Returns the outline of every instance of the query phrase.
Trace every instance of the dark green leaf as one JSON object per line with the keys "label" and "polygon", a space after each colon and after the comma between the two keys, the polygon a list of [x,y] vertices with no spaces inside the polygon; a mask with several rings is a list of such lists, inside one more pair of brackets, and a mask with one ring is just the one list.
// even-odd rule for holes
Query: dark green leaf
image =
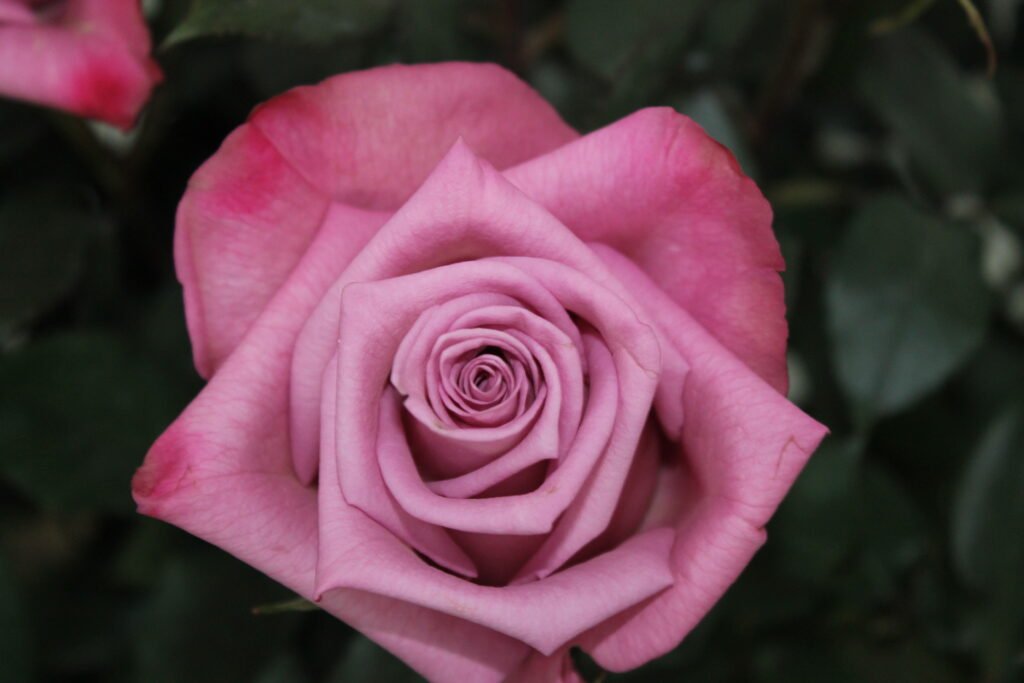
{"label": "dark green leaf", "polygon": [[740,130],[721,96],[711,90],[702,90],[686,98],[677,105],[677,109],[694,120],[703,127],[706,133],[731,151],[746,174],[756,178],[757,175],[752,155]]}
{"label": "dark green leaf", "polygon": [[910,682],[947,683],[958,679],[951,667],[949,662],[941,659],[918,642],[903,642],[891,644],[879,644],[853,641],[852,639],[845,644],[839,658],[845,671],[851,673],[853,681],[872,681],[872,683],[905,683]]}
{"label": "dark green leaf", "polygon": [[[1007,551],[1013,549],[1024,535],[1024,409],[1017,408],[1003,414],[990,426],[968,463],[956,500],[951,533],[955,564],[961,575],[977,589],[997,591],[1001,564],[1007,561]],[[1020,572],[1024,576],[1024,557],[1020,557]]]}
{"label": "dark green leaf", "polygon": [[999,157],[1003,122],[991,81],[967,78],[933,40],[914,30],[903,30],[873,41],[868,47],[868,53],[859,78],[859,88],[865,101],[888,126],[899,144],[904,147],[915,163],[915,167],[941,192],[976,191],[985,187]]}
{"label": "dark green leaf", "polygon": [[800,642],[786,642],[760,648],[754,658],[752,681],[767,683],[806,681],[828,681],[836,683],[855,683],[861,680],[848,671],[829,646],[822,643],[813,643],[801,638]]}
{"label": "dark green leaf", "polygon": [[419,0],[401,0],[397,14],[398,18],[398,32],[401,48],[411,61],[435,61],[465,58],[470,50],[465,32],[460,30],[460,18],[465,8],[466,0],[434,0],[430,2],[423,2]]}
{"label": "dark green leaf", "polygon": [[61,202],[61,198],[49,192],[28,192],[6,197],[0,201],[0,337],[46,312],[65,297],[81,275],[87,241],[97,220],[94,216]]}
{"label": "dark green leaf", "polygon": [[30,679],[30,654],[28,625],[23,612],[25,606],[22,601],[20,593],[9,571],[4,557],[0,554],[0,658],[3,680],[9,683],[28,683]]}
{"label": "dark green leaf", "polygon": [[154,683],[247,683],[279,653],[298,616],[285,614],[263,617],[251,615],[251,607],[254,602],[280,600],[286,592],[258,573],[228,555],[204,550],[193,555],[178,559],[167,566],[159,586],[139,615],[138,632],[146,636],[135,639],[139,680]]}
{"label": "dark green leaf", "polygon": [[351,642],[337,666],[327,679],[326,683],[415,683],[423,679],[392,655],[368,639],[362,636],[356,636]]}
{"label": "dark green leaf", "polygon": [[937,386],[953,372],[980,343],[984,335],[989,309],[989,296],[980,277],[977,244],[972,235],[927,214],[898,199],[889,197],[874,200],[862,205],[842,243],[826,290],[836,367],[840,381],[861,420],[897,411]]}
{"label": "dark green leaf", "polygon": [[166,39],[164,47],[199,37],[235,34],[302,43],[326,43],[378,29],[389,18],[394,0],[305,0],[301,2],[283,2],[279,0],[193,0],[190,10],[184,20]]}
{"label": "dark green leaf", "polygon": [[617,0],[572,0],[567,7],[567,39],[570,52],[582,64],[596,73],[612,80],[625,76],[636,65],[643,63],[649,65],[668,62],[682,47],[702,8],[704,3],[696,0],[665,2],[661,0],[636,0],[625,4]]}
{"label": "dark green leaf", "polygon": [[295,657],[285,654],[274,659],[263,669],[255,679],[255,683],[304,683],[310,679],[303,671]]}
{"label": "dark green leaf", "polygon": [[157,366],[135,355],[117,336],[101,333],[71,333],[45,339],[0,360],[0,463],[0,475],[14,483],[42,505],[66,509],[94,508],[99,510],[128,512],[134,509],[129,490],[130,478],[153,440],[173,418],[185,398]]}
{"label": "dark green leaf", "polygon": [[860,513],[860,524],[862,555],[880,567],[893,572],[903,571],[922,555],[927,541],[924,517],[908,493],[892,476],[887,470],[878,465],[870,465],[864,469],[857,505]]}
{"label": "dark green leaf", "polygon": [[998,680],[1019,664],[1019,657],[1024,648],[1024,584],[1020,581],[1024,573],[1024,482],[1024,406],[1018,405],[999,416],[986,432],[970,460],[955,502],[951,533],[954,564],[963,579],[988,598],[984,611],[983,657],[991,680]]}
{"label": "dark green leaf", "polygon": [[828,576],[851,551],[858,511],[855,495],[860,454],[860,444],[852,441],[828,440],[811,459],[770,524],[769,531],[772,538],[771,550],[789,575],[809,579],[820,579]]}

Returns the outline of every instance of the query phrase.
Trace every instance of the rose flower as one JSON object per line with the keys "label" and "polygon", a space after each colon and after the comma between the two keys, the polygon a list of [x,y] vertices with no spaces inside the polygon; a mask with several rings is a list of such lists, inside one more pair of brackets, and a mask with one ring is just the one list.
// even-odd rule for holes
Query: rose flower
{"label": "rose flower", "polygon": [[573,680],[568,648],[579,645],[608,670],[628,670],[668,651],[702,618],[765,541],[764,525],[827,430],[786,400],[786,337],[780,255],[767,202],[729,153],[691,121],[669,109],[647,109],[581,138],[530,88],[497,66],[460,63],[375,69],[292,90],[260,106],[193,177],[178,210],[175,254],[196,365],[209,384],[152,448],[133,482],[138,508],[225,549],[358,629],[433,681]]}
{"label": "rose flower", "polygon": [[150,59],[150,37],[137,0],[0,0],[0,95],[66,110],[80,116],[99,119],[124,129],[131,128],[139,111],[148,98],[152,87],[162,79],[160,68]]}

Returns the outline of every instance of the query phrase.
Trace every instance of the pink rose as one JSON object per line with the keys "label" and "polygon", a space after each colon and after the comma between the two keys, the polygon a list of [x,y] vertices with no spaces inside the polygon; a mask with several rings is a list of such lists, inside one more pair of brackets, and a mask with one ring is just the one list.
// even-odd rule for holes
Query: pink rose
{"label": "pink rose", "polygon": [[137,0],[0,0],[0,94],[66,110],[78,115],[103,120],[124,129],[130,128],[154,85],[162,79],[160,68],[150,58],[150,37]]}
{"label": "pink rose", "polygon": [[368,635],[433,681],[572,680],[567,648],[578,644],[611,671],[633,668],[673,648],[726,590],[765,539],[764,525],[826,431],[785,399],[785,324],[779,248],[772,234],[770,206],[728,153],[691,121],[668,109],[647,109],[581,138],[531,89],[497,66],[458,63],[375,69],[292,90],[259,107],[192,179],[178,212],[175,252],[196,364],[210,383],[153,447],[133,483],[139,508],[224,548]]}

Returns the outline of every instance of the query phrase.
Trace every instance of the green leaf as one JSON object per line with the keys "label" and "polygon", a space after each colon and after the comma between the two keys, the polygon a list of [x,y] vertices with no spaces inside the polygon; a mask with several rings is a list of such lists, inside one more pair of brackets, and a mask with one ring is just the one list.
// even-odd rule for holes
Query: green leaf
{"label": "green leaf", "polygon": [[852,674],[838,658],[830,645],[823,642],[807,642],[817,638],[813,633],[809,638],[805,636],[798,641],[792,641],[762,645],[756,652],[753,658],[753,675],[748,679],[758,683],[767,683],[805,681],[828,681],[836,683],[855,683],[861,680]]}
{"label": "green leaf", "polygon": [[171,33],[164,42],[165,47],[196,38],[214,35],[242,35],[300,43],[323,44],[369,32],[380,28],[390,16],[394,0],[305,0],[301,2],[286,2],[279,0],[193,0],[186,18]]}
{"label": "green leaf", "polygon": [[11,575],[4,557],[0,555],[0,660],[3,671],[3,680],[9,683],[26,683],[31,680],[30,671],[31,664],[27,621],[24,616],[24,605],[19,591]]}
{"label": "green leaf", "polygon": [[872,683],[907,683],[911,681],[934,683],[953,683],[961,679],[957,675],[948,662],[937,656],[921,643],[914,641],[903,641],[886,644],[862,642],[850,638],[844,641],[841,652],[836,655],[843,669],[850,674],[853,681],[872,681]]}
{"label": "green leaf", "polygon": [[0,200],[0,337],[44,314],[65,297],[81,276],[88,237],[95,226],[97,218],[62,202],[60,196],[50,192],[20,192]]}
{"label": "green leaf", "polygon": [[139,614],[136,630],[146,636],[135,639],[138,674],[135,680],[157,683],[239,683],[251,681],[280,654],[286,637],[297,624],[298,615],[288,614],[264,618],[251,615],[253,601],[271,602],[282,598],[284,591],[265,577],[230,556],[205,549],[176,559],[167,566],[159,585]]}
{"label": "green leaf", "polygon": [[969,461],[955,500],[951,533],[954,565],[962,579],[988,598],[984,611],[983,659],[991,680],[998,680],[1015,666],[1013,661],[1024,648],[1024,584],[1020,581],[1024,573],[1024,435],[1024,405],[1016,405],[998,416],[985,433]]}
{"label": "green leaf", "polygon": [[567,34],[568,48],[575,59],[594,72],[610,80],[622,78],[640,64],[652,66],[669,61],[684,44],[705,3],[698,0],[667,2],[660,0],[636,0],[626,4],[618,0],[571,0],[567,9]]}
{"label": "green leaf", "polygon": [[270,662],[259,674],[254,683],[304,683],[309,680],[308,676],[304,673],[299,662],[293,655],[283,654]]}
{"label": "green leaf", "polygon": [[810,460],[768,527],[772,539],[771,552],[784,567],[787,575],[808,579],[826,578],[851,551],[858,511],[855,493],[861,453],[860,443],[850,440],[844,441],[829,439]]}
{"label": "green leaf", "polygon": [[472,56],[472,48],[465,31],[460,30],[460,18],[466,8],[466,0],[433,0],[429,3],[418,0],[401,0],[397,14],[397,30],[399,45],[404,57],[413,62],[452,60]]}
{"label": "green leaf", "polygon": [[858,80],[858,87],[865,102],[888,127],[913,161],[916,169],[940,192],[977,191],[985,187],[999,158],[1003,135],[1001,111],[991,81],[966,77],[940,47],[922,33],[909,29],[885,36],[870,43]]}
{"label": "green leaf", "polygon": [[931,390],[958,368],[983,339],[990,301],[979,272],[978,247],[973,235],[920,211],[899,198],[887,197],[869,201],[861,207],[841,244],[826,291],[830,327],[834,343],[834,360],[842,387],[853,404],[856,416],[863,421],[899,410]]}
{"label": "green leaf", "polygon": [[129,512],[134,508],[129,491],[130,478],[154,439],[169,424],[186,399],[155,364],[136,356],[117,336],[101,333],[70,333],[39,340],[22,351],[0,359],[0,461],[0,474],[42,505],[60,509],[94,509],[111,512]]}
{"label": "green leaf", "polygon": [[677,106],[677,110],[691,118],[703,127],[707,134],[731,151],[746,174],[756,178],[757,174],[752,155],[740,130],[722,98],[716,93],[710,90],[702,90],[682,100]]}
{"label": "green leaf", "polygon": [[[992,583],[1000,578],[1000,566],[1007,561],[1007,552],[1021,547],[1021,540],[1024,536],[1024,409],[1018,407],[1002,414],[990,426],[970,459],[956,498],[951,533],[955,565],[962,577],[977,589],[998,592],[998,586]],[[1020,557],[1020,571],[1024,576],[1024,557]]]}
{"label": "green leaf", "polygon": [[925,520],[922,513],[903,487],[880,465],[872,464],[864,469],[860,494],[857,506],[860,513],[861,555],[877,567],[897,574],[907,569],[924,553],[927,541]]}
{"label": "green leaf", "polygon": [[326,679],[326,683],[412,683],[424,680],[392,655],[365,637],[357,635],[350,644],[336,667]]}

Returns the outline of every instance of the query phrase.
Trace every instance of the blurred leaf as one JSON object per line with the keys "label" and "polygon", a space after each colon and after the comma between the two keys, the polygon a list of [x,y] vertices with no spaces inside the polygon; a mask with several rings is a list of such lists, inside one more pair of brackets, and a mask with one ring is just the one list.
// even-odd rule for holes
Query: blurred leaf
{"label": "blurred leaf", "polygon": [[717,93],[709,90],[701,90],[683,100],[676,106],[677,110],[696,121],[705,131],[710,136],[731,151],[746,174],[756,178],[757,174],[752,155],[741,132],[722,99]]}
{"label": "blurred leaf", "polygon": [[93,508],[105,511],[128,512],[134,508],[129,491],[129,480],[153,440],[174,416],[184,399],[158,367],[135,355],[118,337],[106,333],[76,333],[60,334],[34,343],[24,350],[0,359],[0,450],[0,474],[22,489],[43,506],[67,509]]}
{"label": "blurred leaf", "polygon": [[324,683],[412,683],[424,680],[399,660],[364,636],[357,635],[351,642],[334,670]]}
{"label": "blurred leaf", "polygon": [[859,89],[866,103],[891,129],[898,143],[905,148],[915,163],[915,167],[941,192],[978,191],[986,186],[1001,151],[1002,131],[1001,114],[991,81],[967,78],[934,41],[915,30],[905,30],[871,42],[858,81]]}
{"label": "blurred leaf", "polygon": [[250,611],[253,602],[280,599],[286,591],[229,555],[204,549],[190,556],[179,558],[167,566],[157,589],[139,615],[137,631],[146,635],[135,640],[139,679],[151,683],[247,683],[280,652],[287,635],[296,624],[297,615],[253,616]]}
{"label": "blurred leaf", "polygon": [[27,683],[30,679],[30,665],[31,661],[28,626],[23,612],[24,608],[19,591],[11,575],[4,557],[0,554],[0,662],[2,662],[2,678],[9,683]]}
{"label": "blurred leaf", "polygon": [[306,683],[309,679],[294,656],[286,654],[275,658],[263,669],[255,679],[253,683]]}
{"label": "blurred leaf", "polygon": [[397,15],[399,41],[404,54],[411,62],[450,60],[466,57],[468,49],[467,36],[460,28],[460,18],[466,4],[466,0],[434,0],[430,3],[419,0],[400,0]]}
{"label": "blurred leaf", "polygon": [[952,537],[955,565],[966,581],[977,589],[997,592],[1001,565],[1009,560],[1019,562],[1020,575],[1024,575],[1024,557],[1016,558],[1006,556],[1024,537],[1024,409],[1017,408],[1003,414],[990,426],[970,459],[957,496],[954,510]]}
{"label": "blurred leaf", "polygon": [[861,421],[898,411],[937,386],[950,375],[983,340],[990,300],[979,273],[978,246],[972,235],[929,215],[896,198],[886,197],[863,203],[841,245],[826,292],[837,374]]}
{"label": "blurred leaf", "polygon": [[993,212],[1008,226],[1014,230],[1020,240],[1024,240],[1024,190],[1013,193],[1008,193],[1000,196],[993,200],[992,207]]}
{"label": "blurred leaf", "polygon": [[128,626],[131,604],[123,592],[112,591],[94,576],[88,564],[80,566],[82,571],[73,575],[62,574],[56,584],[42,585],[31,594],[32,617],[39,644],[38,664],[43,670],[42,680],[97,680],[102,671],[104,681],[115,683],[126,681],[125,672],[130,665],[129,644],[133,635]]}
{"label": "blurred leaf", "polygon": [[140,516],[136,520],[130,533],[120,550],[113,559],[111,570],[115,580],[135,587],[149,589],[160,577],[163,567],[174,551],[173,542],[177,536],[183,533],[171,526],[150,518]]}
{"label": "blurred leaf", "polygon": [[34,108],[23,104],[14,102],[0,101],[0,130],[9,131],[18,130],[18,135],[6,135],[0,136],[0,169],[7,161],[15,159],[32,147],[42,134],[45,127],[45,120],[38,115],[38,111]]}
{"label": "blurred leaf", "polygon": [[96,217],[61,202],[61,197],[51,192],[28,191],[10,195],[0,200],[0,337],[46,312],[65,297],[81,275],[88,237],[98,221]]}
{"label": "blurred leaf", "polygon": [[839,658],[845,670],[852,674],[852,680],[876,683],[902,683],[913,682],[944,683],[957,680],[955,673],[951,670],[950,663],[932,653],[920,643],[914,641],[891,644],[881,644],[862,642],[850,639],[845,642]]}
{"label": "blurred leaf", "polygon": [[998,680],[1010,670],[1024,649],[1024,584],[1020,581],[1024,573],[1024,428],[1024,407],[1018,405],[1001,414],[989,428],[971,457],[955,502],[951,534],[954,564],[965,581],[988,597],[985,613],[983,656],[991,680]]}
{"label": "blurred leaf", "polygon": [[708,6],[707,15],[700,32],[700,41],[716,56],[736,50],[755,27],[758,17],[764,9],[765,4],[759,0],[718,0]]}
{"label": "blurred leaf", "polygon": [[[711,614],[730,629],[757,632],[768,629],[778,628],[782,625],[798,623],[812,614],[823,596],[810,589],[814,584],[806,579],[807,569],[802,567],[795,573],[787,570],[796,563],[796,559],[785,560],[786,545],[776,543],[780,535],[773,524],[769,530],[770,541],[764,552],[757,555],[749,567],[728,591],[720,604]],[[703,621],[694,634],[704,633],[705,647],[713,644],[713,638],[718,635],[708,630]],[[688,634],[681,649],[697,650],[689,659],[695,663],[704,653],[695,649]],[[841,537],[842,530],[837,530],[837,537]]]}
{"label": "blurred leaf", "polygon": [[591,104],[605,88],[599,78],[583,72],[568,65],[563,60],[549,59],[541,59],[534,65],[529,74],[530,84],[549,102],[554,106],[566,121],[578,128],[585,129],[592,114]]}
{"label": "blurred leaf", "polygon": [[857,502],[855,496],[861,445],[857,441],[830,439],[814,454],[768,526],[772,539],[772,556],[777,557],[789,576],[813,579],[822,579],[828,576],[851,551],[858,514]]}
{"label": "blurred leaf", "polygon": [[357,68],[361,58],[362,46],[354,41],[338,45],[316,46],[284,44],[273,42],[253,41],[241,46],[240,63],[244,71],[242,75],[251,83],[262,98],[272,97],[294,87],[319,82],[331,76]]}
{"label": "blurred leaf", "polygon": [[875,562],[877,566],[896,573],[904,571],[923,554],[927,542],[925,518],[908,493],[885,469],[876,463],[864,468],[861,490],[857,505],[860,514],[861,550],[862,558]]}
{"label": "blurred leaf", "polygon": [[610,80],[620,79],[640,63],[650,66],[668,61],[683,46],[705,3],[698,0],[688,0],[680,2],[665,2],[661,0],[636,0],[625,4],[617,0],[570,0],[567,9],[567,37],[569,52],[582,64],[596,73]]}
{"label": "blurred leaf", "polygon": [[199,37],[236,34],[295,42],[323,44],[379,29],[389,17],[393,6],[393,0],[305,0],[301,2],[284,2],[280,0],[193,0],[187,15],[165,40],[164,47]]}
{"label": "blurred leaf", "polygon": [[751,680],[760,683],[795,682],[802,681],[828,681],[832,683],[856,683],[861,680],[849,671],[830,646],[824,643],[808,642],[809,637],[786,642],[776,643],[761,647],[754,657],[753,674]]}

